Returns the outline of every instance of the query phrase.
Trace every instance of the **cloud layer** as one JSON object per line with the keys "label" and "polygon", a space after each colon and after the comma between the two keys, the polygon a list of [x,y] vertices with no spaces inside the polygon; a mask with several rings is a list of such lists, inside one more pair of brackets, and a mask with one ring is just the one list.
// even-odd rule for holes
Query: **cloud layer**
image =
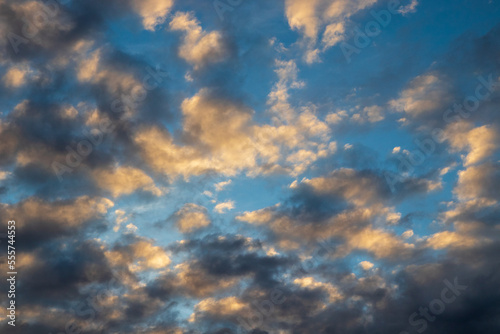
{"label": "cloud layer", "polygon": [[[348,0],[218,1],[213,2],[161,0],[60,1],[0,0],[0,201],[0,245],[6,246],[9,221],[16,220],[16,327],[1,313],[1,333],[137,333],[146,334],[217,333],[290,334],[313,333],[497,333],[500,326],[499,260],[500,242],[500,61],[500,6],[494,2],[447,2]],[[346,42],[357,48],[348,62],[345,57]],[[4,270],[9,262],[4,249],[0,261]],[[2,294],[10,289],[6,278],[0,284]]]}

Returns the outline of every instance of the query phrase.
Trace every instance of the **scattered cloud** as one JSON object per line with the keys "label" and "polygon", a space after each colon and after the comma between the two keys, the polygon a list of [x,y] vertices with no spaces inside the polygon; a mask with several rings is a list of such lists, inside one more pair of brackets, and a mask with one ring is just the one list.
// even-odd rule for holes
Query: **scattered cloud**
{"label": "scattered cloud", "polygon": [[214,211],[221,214],[233,209],[234,209],[234,201],[230,200],[224,202],[216,204],[214,208]]}

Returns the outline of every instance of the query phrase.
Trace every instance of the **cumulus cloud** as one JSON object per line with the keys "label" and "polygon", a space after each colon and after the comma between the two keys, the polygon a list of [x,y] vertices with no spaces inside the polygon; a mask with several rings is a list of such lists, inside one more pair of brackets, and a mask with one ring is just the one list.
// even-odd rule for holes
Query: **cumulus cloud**
{"label": "cumulus cloud", "polygon": [[250,307],[245,303],[240,300],[237,297],[231,296],[217,300],[213,298],[204,299],[195,306],[195,314],[194,312],[188,320],[192,322],[196,321],[196,314],[199,313],[208,313],[211,315],[218,317],[222,317],[235,315],[245,310],[249,311]]}
{"label": "cumulus cloud", "polygon": [[216,184],[215,185],[215,190],[219,192],[220,191],[221,191],[232,183],[232,181],[230,180],[226,181],[222,181]]}
{"label": "cumulus cloud", "polygon": [[160,196],[163,192],[156,187],[153,180],[141,170],[136,168],[124,166],[110,169],[97,169],[92,172],[94,180],[99,187],[111,193],[113,197],[130,194],[139,189],[149,192],[156,196]]}
{"label": "cumulus cloud", "polygon": [[220,32],[216,31],[207,32],[203,30],[199,22],[191,12],[177,12],[174,16],[169,25],[170,29],[174,31],[182,31],[184,34],[183,42],[179,50],[179,56],[194,66],[195,70],[203,67],[208,64],[223,61],[228,55],[229,49]]}
{"label": "cumulus cloud", "polygon": [[[199,175],[213,171],[230,176],[246,170],[248,174],[255,175],[276,172],[288,172],[294,175],[302,173],[311,163],[322,157],[327,157],[336,151],[335,142],[328,142],[328,126],[318,119],[311,110],[305,110],[299,115],[292,113],[290,123],[276,126],[268,125],[256,125],[252,119],[253,113],[248,108],[229,101],[214,97],[208,89],[202,89],[194,96],[183,101],[181,107],[184,116],[183,131],[189,145],[180,146],[165,130],[155,126],[140,129],[135,133],[134,141],[141,150],[146,161],[155,169],[173,178],[181,175],[187,178],[193,175]],[[301,160],[301,156],[308,159]]]}
{"label": "cumulus cloud", "polygon": [[451,247],[454,248],[469,248],[477,245],[480,241],[473,237],[455,232],[447,231],[443,231],[445,232],[440,232],[433,235],[427,240],[427,245],[435,249],[439,249]]}
{"label": "cumulus cloud", "polygon": [[363,261],[359,263],[359,264],[363,270],[368,270],[374,267],[374,264],[368,261]]}
{"label": "cumulus cloud", "polygon": [[305,277],[303,278],[298,278],[294,280],[294,284],[299,285],[301,288],[313,290],[314,289],[320,289],[325,291],[328,295],[328,302],[333,303],[340,299],[344,298],[343,297],[336,287],[329,283],[325,283],[316,281],[313,277]]}
{"label": "cumulus cloud", "polygon": [[[293,198],[297,203],[289,208],[277,206],[250,212],[237,216],[238,220],[261,226],[265,226],[271,231],[274,238],[278,239],[278,244],[285,249],[297,249],[302,245],[335,238],[340,241],[331,256],[344,257],[356,250],[365,250],[371,252],[376,258],[395,257],[408,257],[416,245],[406,243],[389,231],[373,226],[372,222],[378,219],[385,219],[389,222],[393,221],[395,216],[399,220],[399,214],[393,212],[385,203],[388,198],[387,186],[374,174],[365,174],[346,169],[342,169],[332,173],[330,177],[323,177],[303,180],[300,186],[295,187],[297,193]],[[300,209],[294,208],[296,204]]]}
{"label": "cumulus cloud", "polygon": [[[332,1],[326,0],[302,1],[298,0],[287,0],[285,4],[286,17],[291,28],[300,32],[304,38],[304,43],[306,47],[305,59],[307,63],[312,63],[320,61],[319,52],[336,45],[347,38],[346,31],[346,26],[353,15],[365,9],[372,7],[378,0],[357,0],[353,1],[343,0],[336,0]],[[321,42],[318,45],[317,41],[320,37]]]}
{"label": "cumulus cloud", "polygon": [[143,82],[136,78],[134,74],[112,61],[112,56],[102,49],[95,49],[83,54],[76,59],[77,64],[77,77],[80,82],[85,83],[90,83],[97,86],[102,85],[115,100],[118,97],[129,97],[135,104],[142,99],[138,98],[132,98],[134,95],[140,97],[145,90],[143,86]]}
{"label": "cumulus cloud", "polygon": [[318,26],[319,24],[318,19],[316,16],[316,7],[320,4],[319,0],[305,2],[301,1],[295,1],[291,0],[286,2],[286,12],[288,21],[290,26],[294,29],[301,29],[307,37],[312,38],[316,38],[318,31]]}
{"label": "cumulus cloud", "polygon": [[180,210],[176,212],[176,223],[179,230],[184,233],[188,233],[193,231],[210,225],[210,220],[208,216],[206,208],[196,204],[192,203],[188,203],[183,206]]}
{"label": "cumulus cloud", "polygon": [[410,82],[407,88],[402,91],[399,98],[391,100],[389,103],[396,111],[405,113],[413,117],[417,117],[429,113],[438,112],[443,113],[451,101],[451,96],[449,90],[449,86],[445,80],[437,73],[429,73],[417,77]]}
{"label": "cumulus cloud", "polygon": [[8,220],[14,218],[18,221],[16,227],[20,237],[24,238],[26,242],[31,241],[35,242],[43,241],[72,233],[86,226],[95,220],[103,217],[114,204],[111,200],[104,198],[94,198],[87,196],[82,196],[72,200],[61,200],[50,202],[33,196],[14,205],[2,204],[0,212],[4,226],[6,226]]}
{"label": "cumulus cloud", "polygon": [[[186,177],[193,175],[199,175],[208,171],[214,170],[227,175],[233,175],[239,170],[256,166],[257,151],[250,137],[251,129],[251,114],[245,109],[233,104],[211,98],[206,90],[182,102],[182,110],[185,117],[184,124],[184,132],[198,142],[196,146],[178,146],[168,134],[155,127],[148,129],[142,129],[135,135],[135,141],[143,150],[145,158],[155,169],[173,177],[180,174]],[[211,154],[207,154],[201,147],[207,148]]]}
{"label": "cumulus cloud", "polygon": [[205,297],[227,289],[236,284],[239,280],[235,277],[218,277],[215,275],[211,275],[207,272],[196,262],[190,263],[183,263],[176,266],[175,268],[177,272],[176,277],[176,281],[174,284],[177,288],[185,291],[190,295],[198,297]]}
{"label": "cumulus cloud", "polygon": [[174,0],[132,0],[132,6],[142,18],[143,20],[142,22],[145,29],[149,30],[154,31],[158,25],[160,25],[165,22],[167,15],[170,11],[174,3]]}
{"label": "cumulus cloud", "polygon": [[160,246],[155,246],[152,241],[141,238],[133,241],[132,243],[125,245],[117,245],[110,250],[107,250],[104,254],[111,265],[116,267],[123,266],[133,272],[140,272],[146,270],[158,270],[162,269],[165,270],[171,262],[171,261],[167,253]]}
{"label": "cumulus cloud", "polygon": [[405,239],[411,238],[414,234],[414,231],[412,230],[408,230],[404,232],[403,231],[402,237]]}
{"label": "cumulus cloud", "polygon": [[24,85],[28,71],[27,70],[22,68],[23,67],[11,67],[4,76],[3,79],[4,85],[8,87],[17,88],[23,85]]}
{"label": "cumulus cloud", "polygon": [[216,204],[214,208],[214,211],[221,214],[233,209],[234,209],[234,201],[230,200],[224,202]]}
{"label": "cumulus cloud", "polygon": [[484,126],[474,128],[472,124],[463,121],[451,124],[445,129],[445,135],[453,150],[467,150],[468,154],[464,158],[464,166],[470,166],[482,161],[492,155],[497,150],[500,141],[496,129],[486,125]]}
{"label": "cumulus cloud", "polygon": [[499,199],[498,194],[496,191],[498,185],[500,181],[499,174],[499,166],[495,163],[486,163],[481,165],[468,167],[467,169],[458,172],[458,183],[454,191],[457,194],[458,198],[463,200],[472,199],[481,200],[479,199],[495,200]]}

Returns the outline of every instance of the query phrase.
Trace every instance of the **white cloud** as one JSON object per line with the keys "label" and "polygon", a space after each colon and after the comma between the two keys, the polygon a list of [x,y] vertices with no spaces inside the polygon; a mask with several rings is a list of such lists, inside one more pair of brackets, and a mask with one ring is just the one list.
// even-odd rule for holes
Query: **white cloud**
{"label": "white cloud", "polygon": [[418,0],[411,0],[411,2],[405,6],[403,6],[397,11],[404,16],[410,13],[412,13],[416,12],[416,7],[417,7],[419,3]]}
{"label": "white cloud", "polygon": [[[319,54],[320,49],[325,50],[337,44],[346,38],[346,25],[349,21],[351,16],[362,10],[370,7],[378,1],[376,0],[286,0],[285,5],[286,17],[291,28],[300,32],[303,38],[302,44],[306,47],[306,51],[304,59],[308,63],[320,62]],[[319,48],[317,42],[321,34],[322,36]]]}
{"label": "white cloud", "polygon": [[12,88],[18,88],[24,85],[27,81],[28,77],[33,71],[30,70],[28,66],[22,65],[16,66],[11,66],[7,71],[3,77],[3,82],[5,86]]}
{"label": "white cloud", "polygon": [[451,101],[451,96],[449,90],[449,84],[436,73],[422,75],[417,77],[410,82],[407,88],[400,93],[400,98],[389,101],[389,105],[397,111],[406,113],[412,116],[417,116],[437,111],[443,112],[443,107],[449,105]]}
{"label": "white cloud", "polygon": [[363,270],[368,270],[374,267],[374,264],[368,261],[363,261],[358,264],[362,267]]}
{"label": "white cloud", "polygon": [[445,130],[445,136],[449,141],[453,151],[465,150],[469,151],[467,155],[463,157],[464,162],[464,166],[470,166],[478,163],[490,156],[496,151],[499,146],[500,141],[496,130],[492,127],[487,125],[474,128],[472,124],[465,122],[457,122],[448,126]]}
{"label": "white cloud", "polygon": [[217,204],[214,208],[214,211],[221,214],[233,209],[234,209],[234,201],[230,200]]}
{"label": "white cloud", "polygon": [[129,223],[126,227],[128,232],[135,233],[138,229],[138,227],[131,223]]}
{"label": "white cloud", "polygon": [[183,233],[188,233],[210,225],[210,220],[208,216],[206,208],[202,206],[193,203],[189,203],[184,205],[182,209],[181,209],[175,213],[176,221],[178,229]]}
{"label": "white cloud", "polygon": [[405,239],[407,239],[413,236],[414,234],[413,230],[408,230],[404,232],[403,231],[402,237]]}
{"label": "white cloud", "polygon": [[142,23],[145,29],[153,31],[155,30],[157,26],[164,23],[169,12],[174,3],[174,0],[132,0],[132,4],[134,8],[143,19]]}
{"label": "white cloud", "polygon": [[4,180],[10,176],[11,174],[10,172],[4,171],[0,171],[0,181],[3,180]]}
{"label": "white cloud", "polygon": [[177,12],[170,23],[170,29],[174,31],[183,31],[185,35],[179,50],[179,56],[194,66],[194,69],[199,69],[208,64],[222,61],[227,56],[229,51],[221,35],[218,31],[207,32],[203,30],[199,22],[192,13]]}
{"label": "white cloud", "polygon": [[216,184],[215,185],[215,189],[217,192],[221,191],[226,187],[232,183],[232,181],[230,180],[226,181],[223,181]]}
{"label": "white cloud", "polygon": [[99,187],[108,191],[115,197],[130,194],[139,189],[149,192],[156,196],[162,195],[162,191],[155,186],[153,179],[146,174],[141,170],[133,167],[123,166],[110,169],[97,169],[92,172],[93,177],[96,183]]}

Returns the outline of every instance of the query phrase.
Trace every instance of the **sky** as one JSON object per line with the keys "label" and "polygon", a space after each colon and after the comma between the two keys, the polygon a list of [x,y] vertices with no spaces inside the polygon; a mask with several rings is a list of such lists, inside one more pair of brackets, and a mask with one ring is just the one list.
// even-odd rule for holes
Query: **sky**
{"label": "sky", "polygon": [[[0,0],[0,242],[1,254],[0,333],[34,334],[241,334],[331,334],[498,333],[500,326],[500,61],[500,6],[497,0],[88,0]],[[15,298],[9,296],[8,240],[10,221],[15,221]],[[15,299],[15,323],[6,307]]]}

